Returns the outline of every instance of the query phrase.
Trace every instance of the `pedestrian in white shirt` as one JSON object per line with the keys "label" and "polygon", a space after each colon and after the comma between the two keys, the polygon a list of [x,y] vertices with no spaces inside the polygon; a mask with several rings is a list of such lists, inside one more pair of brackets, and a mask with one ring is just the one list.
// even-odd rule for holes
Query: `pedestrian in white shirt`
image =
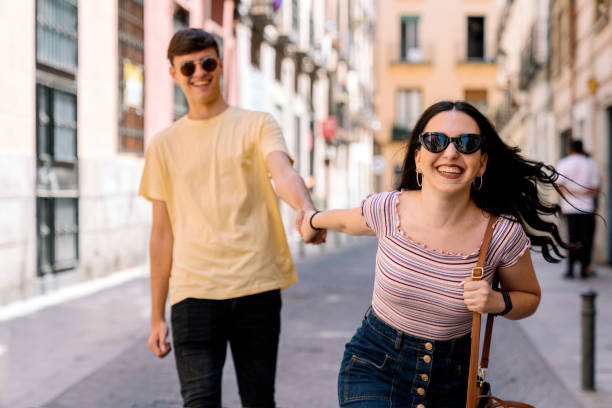
{"label": "pedestrian in white shirt", "polygon": [[575,247],[569,251],[569,265],[564,277],[570,279],[574,277],[573,268],[575,262],[580,261],[580,277],[587,278],[591,273],[591,259],[595,226],[596,200],[600,187],[600,178],[596,163],[584,152],[582,142],[578,140],[571,142],[568,156],[561,159],[557,166],[557,171],[568,178],[559,178],[558,184],[565,195],[566,200],[560,201],[561,209],[567,220],[569,240]]}

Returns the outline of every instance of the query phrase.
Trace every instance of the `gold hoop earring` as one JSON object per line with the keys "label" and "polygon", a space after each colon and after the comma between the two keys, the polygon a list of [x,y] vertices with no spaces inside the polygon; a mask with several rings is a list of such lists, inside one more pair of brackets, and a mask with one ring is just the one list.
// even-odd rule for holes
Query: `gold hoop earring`
{"label": "gold hoop earring", "polygon": [[[481,190],[483,183],[483,176],[480,176],[475,179],[473,183],[474,189],[477,191]],[[480,178],[480,182],[477,187],[476,183],[476,179]]]}
{"label": "gold hoop earring", "polygon": [[[418,186],[421,187],[422,187],[422,180],[423,176],[421,172],[416,171],[416,181]],[[419,179],[419,175],[421,176]]]}

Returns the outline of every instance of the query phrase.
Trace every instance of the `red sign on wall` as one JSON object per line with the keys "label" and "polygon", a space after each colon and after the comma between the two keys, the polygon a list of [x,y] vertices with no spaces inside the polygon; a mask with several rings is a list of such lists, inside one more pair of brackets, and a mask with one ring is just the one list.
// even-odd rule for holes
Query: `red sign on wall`
{"label": "red sign on wall", "polygon": [[322,121],[321,126],[322,124],[322,132],[323,136],[326,140],[330,140],[334,138],[336,134],[337,128],[337,120],[335,116],[329,116],[329,117]]}

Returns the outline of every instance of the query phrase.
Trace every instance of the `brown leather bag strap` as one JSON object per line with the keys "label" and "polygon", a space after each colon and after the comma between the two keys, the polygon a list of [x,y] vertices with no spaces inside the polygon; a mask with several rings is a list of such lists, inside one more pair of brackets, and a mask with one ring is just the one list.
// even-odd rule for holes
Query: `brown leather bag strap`
{"label": "brown leather bag strap", "polygon": [[[492,338],[492,332],[494,320],[495,315],[488,314],[486,323],[485,334],[483,342],[483,347],[481,355],[480,363],[480,367],[484,369],[488,369],[489,362],[490,346]],[[499,278],[496,271],[493,281],[493,289],[497,288],[499,284]]]}
{"label": "brown leather bag strap", "polygon": [[[468,381],[466,408],[475,408],[477,400],[477,383],[478,357],[479,349],[481,324],[480,313],[474,311],[472,322],[472,332],[470,362]],[[472,271],[472,280],[481,280],[484,275],[484,268],[489,246],[492,238],[493,228],[498,216],[491,215],[487,226],[485,232],[476,267]],[[489,344],[490,342],[490,332],[489,334]]]}
{"label": "brown leather bag strap", "polygon": [[490,347],[492,336],[492,331],[494,320],[495,315],[488,314],[486,324],[482,350],[480,362],[480,367],[484,369],[488,369],[489,359]]}

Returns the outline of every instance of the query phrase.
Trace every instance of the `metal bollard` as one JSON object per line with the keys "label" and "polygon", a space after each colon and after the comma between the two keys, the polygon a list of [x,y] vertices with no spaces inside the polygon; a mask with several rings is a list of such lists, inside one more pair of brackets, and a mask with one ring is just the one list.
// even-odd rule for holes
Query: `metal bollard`
{"label": "metal bollard", "polygon": [[595,388],[595,318],[596,313],[595,304],[595,299],[597,294],[593,289],[589,288],[581,293],[582,301],[582,389],[593,391]]}

